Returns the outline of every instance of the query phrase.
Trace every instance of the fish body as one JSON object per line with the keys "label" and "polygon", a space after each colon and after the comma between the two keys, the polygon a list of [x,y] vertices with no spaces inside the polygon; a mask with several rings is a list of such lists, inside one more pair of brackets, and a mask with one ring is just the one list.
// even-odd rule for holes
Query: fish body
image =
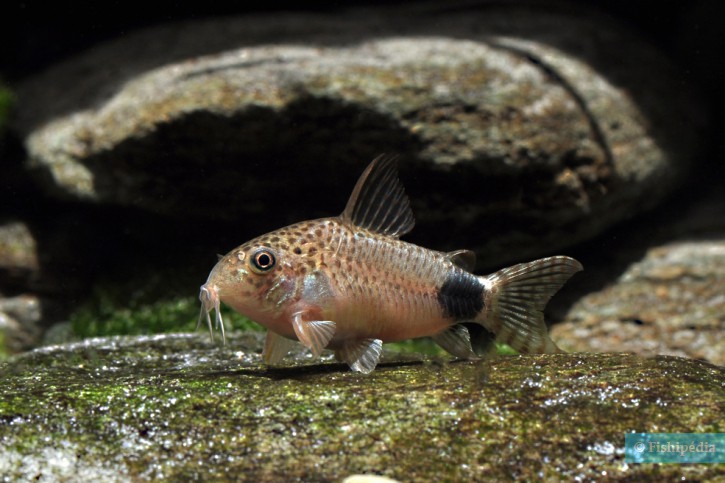
{"label": "fish body", "polygon": [[268,332],[263,356],[268,365],[280,362],[295,341],[299,341],[318,356],[324,348],[335,350],[337,359],[347,362],[354,371],[370,373],[377,364],[383,343],[428,336],[453,355],[469,359],[477,357],[468,328],[471,324],[481,326],[498,341],[507,343],[519,351],[539,353],[559,351],[548,335],[542,312],[549,299],[581,266],[576,260],[560,255],[510,267],[486,276],[474,276],[475,254],[466,250],[444,253],[402,241],[398,238],[412,229],[414,222],[408,199],[398,179],[394,158],[382,156],[372,162],[360,178],[344,211],[340,216],[300,222],[253,239],[233,250],[219,261],[201,289],[200,298],[211,330],[211,311],[216,310],[217,323],[224,329],[218,307],[222,302],[266,327]]}

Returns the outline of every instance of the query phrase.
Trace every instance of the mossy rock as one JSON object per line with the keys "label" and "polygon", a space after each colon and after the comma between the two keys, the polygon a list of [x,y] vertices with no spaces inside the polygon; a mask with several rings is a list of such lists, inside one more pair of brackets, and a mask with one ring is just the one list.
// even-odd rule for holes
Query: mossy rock
{"label": "mossy rock", "polygon": [[450,362],[446,359],[389,354],[370,376],[359,375],[327,358],[315,363],[303,352],[295,353],[286,367],[266,368],[260,361],[261,333],[230,334],[224,347],[212,344],[203,334],[97,338],[74,344],[45,347],[16,357],[0,366],[3,397],[0,401],[0,474],[11,480],[44,479],[86,481],[170,480],[337,481],[353,473],[375,473],[406,481],[444,481],[562,479],[592,480],[602,478],[662,481],[680,478],[706,480],[725,475],[723,465],[637,465],[624,462],[624,433],[629,432],[723,432],[724,368],[673,356],[645,359],[627,354],[573,354],[495,357],[475,362]]}

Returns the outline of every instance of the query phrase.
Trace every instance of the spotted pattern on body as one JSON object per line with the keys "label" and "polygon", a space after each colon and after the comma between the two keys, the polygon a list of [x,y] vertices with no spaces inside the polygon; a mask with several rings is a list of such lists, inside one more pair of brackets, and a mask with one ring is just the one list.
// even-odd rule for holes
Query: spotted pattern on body
{"label": "spotted pattern on body", "polygon": [[413,218],[408,199],[398,179],[393,158],[381,157],[371,163],[360,178],[341,216],[297,223],[258,237],[233,250],[217,263],[201,290],[202,310],[211,329],[210,313],[216,309],[216,323],[224,329],[218,306],[223,302],[268,328],[263,359],[271,365],[281,361],[293,341],[299,341],[317,355],[325,348],[334,350],[337,358],[348,363],[354,371],[371,372],[377,363],[383,342],[428,336],[453,355],[463,358],[476,358],[470,335],[463,323],[477,324],[521,352],[557,352],[558,348],[548,336],[542,312],[549,299],[582,265],[567,256],[552,257],[503,269],[488,276],[477,276],[468,271],[475,263],[474,253],[463,250],[447,253],[427,249],[398,239],[413,228]]}

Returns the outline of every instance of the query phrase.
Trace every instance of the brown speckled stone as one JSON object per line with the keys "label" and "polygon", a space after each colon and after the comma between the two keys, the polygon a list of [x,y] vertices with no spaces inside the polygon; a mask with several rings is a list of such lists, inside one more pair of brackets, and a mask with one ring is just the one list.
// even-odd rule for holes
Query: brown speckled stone
{"label": "brown speckled stone", "polygon": [[[566,290],[577,299],[563,317],[563,322],[553,326],[551,336],[566,351],[599,352],[626,351],[648,356],[663,354],[703,359],[719,365],[725,365],[725,200],[719,190],[708,195],[700,196],[685,208],[676,199],[651,216],[631,223],[618,231],[616,240],[609,246],[606,254],[590,252],[591,260],[584,260],[585,272]],[[587,287],[602,282],[602,276],[607,284],[590,291]]]}
{"label": "brown speckled stone", "polygon": [[725,365],[725,238],[717,240],[678,241],[649,249],[643,259],[633,264],[615,281],[603,290],[586,296],[574,304],[564,323],[555,325],[551,335],[565,350],[595,352],[626,351],[648,356],[658,354],[683,356],[707,360],[716,364]]}
{"label": "brown speckled stone", "polygon": [[355,10],[335,16],[272,14],[167,25],[125,36],[51,69],[17,89],[22,108],[15,126],[24,136],[31,164],[58,194],[87,201],[137,207],[172,217],[242,221],[251,238],[260,215],[267,227],[341,211],[352,184],[367,162],[380,152],[399,152],[419,224],[414,236],[438,248],[469,248],[478,250],[480,264],[490,267],[552,251],[599,232],[614,222],[656,204],[687,169],[696,141],[696,120],[674,70],[663,57],[622,28],[587,10],[541,4],[491,4],[450,8],[430,4],[373,10]]}

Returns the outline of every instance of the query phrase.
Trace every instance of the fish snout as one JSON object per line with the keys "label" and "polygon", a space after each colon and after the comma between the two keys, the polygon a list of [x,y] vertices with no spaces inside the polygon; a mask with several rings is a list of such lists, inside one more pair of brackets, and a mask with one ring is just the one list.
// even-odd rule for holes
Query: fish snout
{"label": "fish snout", "polygon": [[210,314],[213,310],[215,313],[215,319],[216,325],[220,328],[224,342],[225,342],[225,330],[220,308],[220,301],[216,285],[211,284],[208,282],[201,286],[199,297],[202,305],[202,309],[200,315],[200,322],[204,314],[210,332],[210,336],[213,341],[213,326]]}
{"label": "fish snout", "polygon": [[219,306],[219,299],[215,285],[210,287],[208,283],[200,286],[200,291],[199,298],[202,304],[204,311],[208,313],[210,312]]}

